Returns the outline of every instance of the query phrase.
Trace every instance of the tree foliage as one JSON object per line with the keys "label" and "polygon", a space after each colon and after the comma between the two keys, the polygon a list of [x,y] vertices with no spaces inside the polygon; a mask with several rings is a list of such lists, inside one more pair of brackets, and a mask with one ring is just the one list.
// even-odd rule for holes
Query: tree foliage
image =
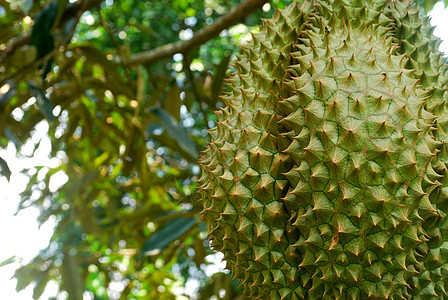
{"label": "tree foliage", "polygon": [[[49,281],[54,280],[70,299],[80,299],[87,290],[97,299],[170,299],[180,294],[187,281],[197,281],[201,288],[198,297],[206,299],[213,295],[233,299],[239,294],[235,283],[226,274],[218,273],[209,278],[206,274],[207,256],[213,253],[208,246],[206,228],[197,215],[200,209],[195,192],[199,169],[196,164],[200,151],[208,139],[206,129],[214,126],[213,111],[221,107],[220,96],[231,59],[245,39],[250,38],[248,30],[257,30],[261,17],[270,17],[274,8],[288,5],[291,0],[277,0],[260,9],[268,1],[256,0],[169,0],[149,1],[125,0],[31,1],[0,1],[0,148],[12,143],[24,157],[40,148],[41,142],[30,142],[39,124],[46,124],[51,144],[49,156],[59,161],[58,167],[36,166],[23,171],[30,179],[18,208],[36,207],[40,210],[39,223],[52,219],[57,223],[49,246],[16,272],[18,291],[34,283],[34,298],[39,298]],[[10,178],[8,162],[0,157],[0,168],[3,175]],[[57,189],[53,187],[64,172],[69,180]],[[31,144],[33,151],[27,154],[20,151],[23,145]],[[421,3],[428,11],[436,1],[428,0]],[[217,294],[220,289],[226,291],[225,296]]]}

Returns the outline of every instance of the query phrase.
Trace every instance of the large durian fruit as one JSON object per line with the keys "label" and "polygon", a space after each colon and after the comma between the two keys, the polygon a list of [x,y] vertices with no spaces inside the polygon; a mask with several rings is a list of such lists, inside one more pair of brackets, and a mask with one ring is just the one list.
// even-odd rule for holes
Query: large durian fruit
{"label": "large durian fruit", "polygon": [[277,12],[271,20],[265,20],[260,33],[256,33],[234,63],[235,72],[229,79],[230,92],[224,96],[225,107],[218,112],[217,126],[210,131],[211,140],[201,160],[202,176],[200,180],[204,220],[211,230],[210,236],[214,249],[222,251],[233,276],[240,280],[246,296],[261,299],[448,299],[448,199],[446,135],[448,125],[446,108],[448,72],[443,59],[437,49],[439,42],[433,35],[427,18],[421,16],[416,6],[408,1],[327,0],[294,4]]}

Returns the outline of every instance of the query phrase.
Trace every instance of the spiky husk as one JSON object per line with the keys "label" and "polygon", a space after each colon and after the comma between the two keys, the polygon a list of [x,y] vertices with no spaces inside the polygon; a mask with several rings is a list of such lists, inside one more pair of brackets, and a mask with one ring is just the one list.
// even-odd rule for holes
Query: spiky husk
{"label": "spiky husk", "polygon": [[[441,116],[445,111],[446,67],[434,48],[438,45],[426,20],[419,16],[415,7],[399,2],[354,0],[295,3],[275,14],[272,20],[265,20],[261,32],[253,35],[252,42],[244,48],[234,64],[236,71],[229,80],[232,91],[224,97],[226,106],[218,112],[217,126],[210,131],[212,139],[200,161],[203,173],[200,178],[204,220],[211,230],[210,237],[214,248],[223,252],[233,276],[241,281],[246,296],[263,299],[417,299],[446,298],[448,240],[446,170],[445,134],[439,134],[445,125]],[[429,51],[412,52],[416,46]],[[425,64],[425,58],[431,58],[431,66]]]}

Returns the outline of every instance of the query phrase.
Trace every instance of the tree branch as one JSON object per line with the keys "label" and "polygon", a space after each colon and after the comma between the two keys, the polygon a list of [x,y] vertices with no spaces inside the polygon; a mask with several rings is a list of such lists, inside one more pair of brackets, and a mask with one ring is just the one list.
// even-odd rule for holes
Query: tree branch
{"label": "tree branch", "polygon": [[196,32],[190,40],[183,41],[167,44],[149,51],[133,54],[129,61],[123,61],[121,65],[128,66],[142,64],[149,64],[160,59],[168,58],[177,53],[185,53],[201,45],[219,35],[221,31],[243,21],[249,15],[271,0],[246,0],[234,8],[225,15],[219,18],[212,24],[203,28]]}

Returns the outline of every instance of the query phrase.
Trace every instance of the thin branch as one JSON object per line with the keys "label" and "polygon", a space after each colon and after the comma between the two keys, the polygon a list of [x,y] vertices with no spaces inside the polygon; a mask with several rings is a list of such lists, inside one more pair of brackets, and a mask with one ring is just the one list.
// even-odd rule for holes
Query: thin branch
{"label": "thin branch", "polygon": [[212,24],[203,28],[196,32],[190,40],[183,41],[167,44],[149,51],[133,54],[129,61],[123,61],[122,64],[126,66],[141,64],[148,64],[161,59],[170,57],[177,53],[185,53],[205,43],[220,34],[221,31],[243,21],[249,15],[271,0],[246,0],[234,8],[227,14],[219,18]]}

